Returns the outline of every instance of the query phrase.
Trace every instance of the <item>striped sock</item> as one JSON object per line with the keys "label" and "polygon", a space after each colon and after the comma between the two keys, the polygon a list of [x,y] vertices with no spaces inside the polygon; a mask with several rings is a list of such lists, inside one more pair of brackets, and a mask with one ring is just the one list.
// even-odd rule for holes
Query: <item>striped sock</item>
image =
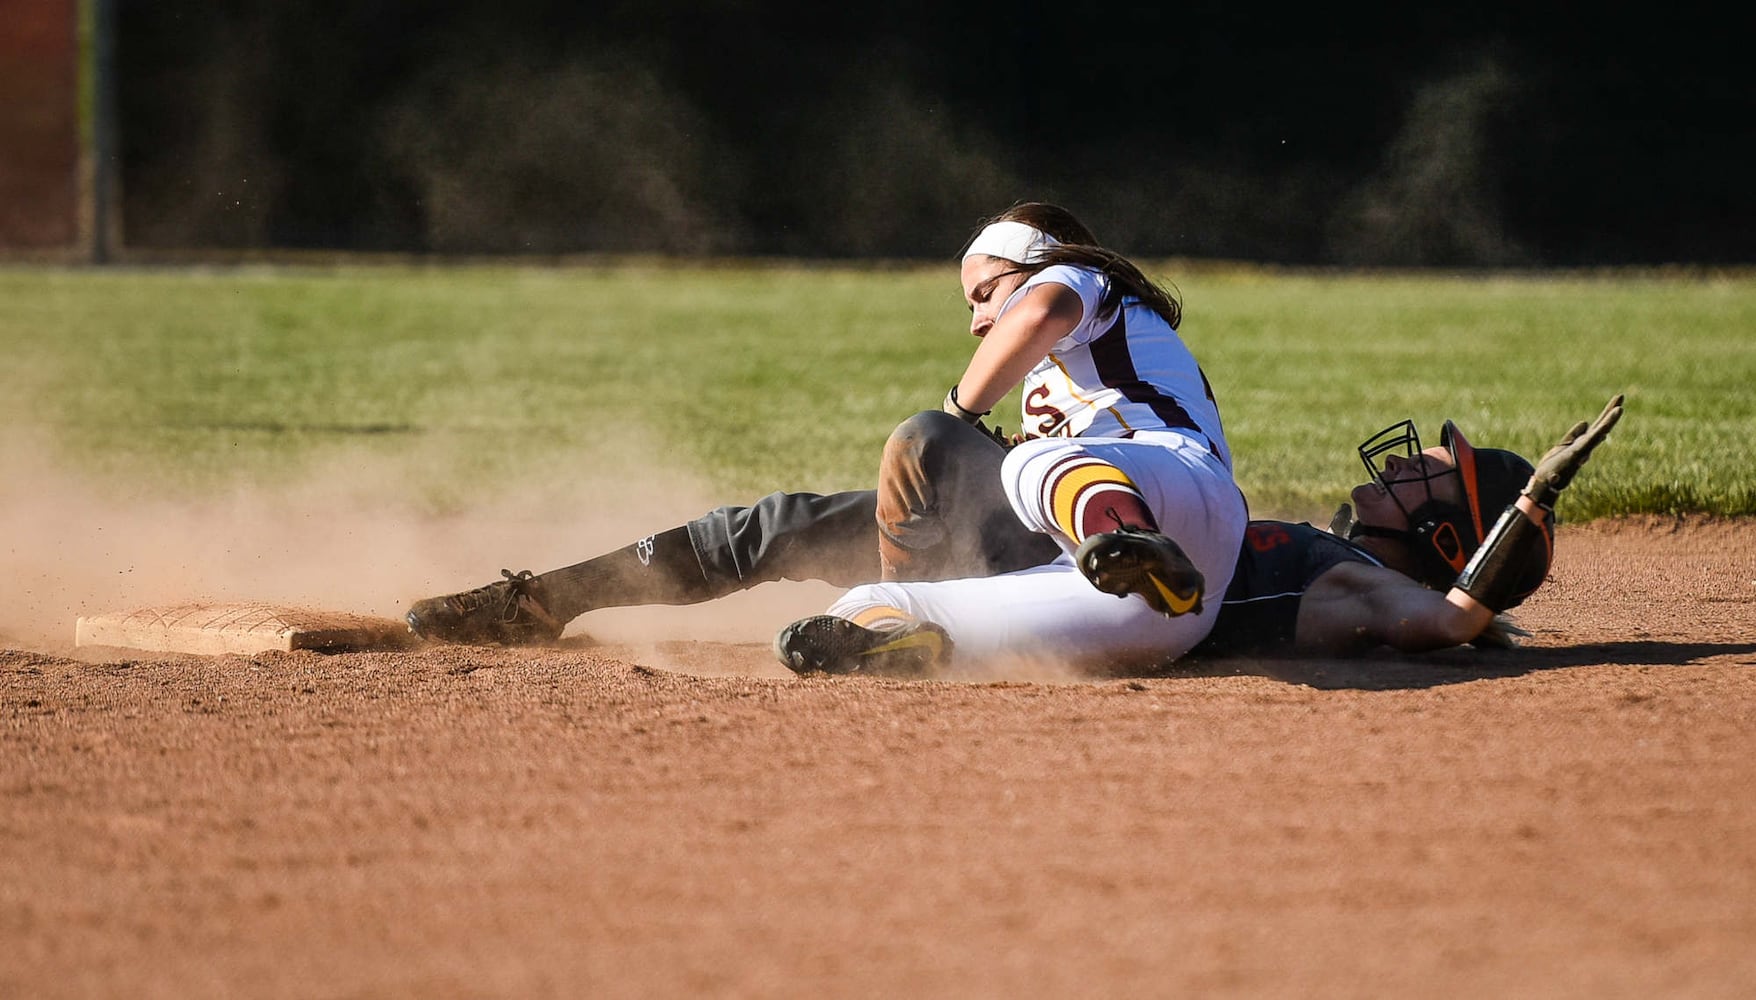
{"label": "striped sock", "polygon": [[915,618],[902,609],[886,605],[880,605],[867,608],[844,616],[861,627],[880,630],[888,628],[905,627],[916,622]]}
{"label": "striped sock", "polygon": [[1087,456],[1077,456],[1058,463],[1043,480],[1041,500],[1053,523],[1076,544],[1095,534],[1127,527],[1157,531],[1158,525],[1139,489],[1121,469],[1109,463]]}

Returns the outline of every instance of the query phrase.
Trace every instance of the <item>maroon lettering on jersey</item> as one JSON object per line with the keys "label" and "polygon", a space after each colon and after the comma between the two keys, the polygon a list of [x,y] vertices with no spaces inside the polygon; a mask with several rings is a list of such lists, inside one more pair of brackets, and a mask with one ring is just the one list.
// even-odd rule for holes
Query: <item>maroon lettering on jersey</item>
{"label": "maroon lettering on jersey", "polygon": [[1067,417],[1063,412],[1045,402],[1050,394],[1050,388],[1039,385],[1031,390],[1024,399],[1023,408],[1026,414],[1045,418],[1036,425],[1035,432],[1036,436],[1048,436],[1054,434],[1067,423]]}

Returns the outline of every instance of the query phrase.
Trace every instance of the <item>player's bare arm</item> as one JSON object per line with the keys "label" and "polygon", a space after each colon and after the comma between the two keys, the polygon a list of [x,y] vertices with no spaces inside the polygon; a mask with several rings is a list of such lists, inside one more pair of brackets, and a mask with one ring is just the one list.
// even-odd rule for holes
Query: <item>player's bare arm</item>
{"label": "player's bare arm", "polygon": [[967,409],[978,412],[987,412],[1046,356],[1053,345],[1073,330],[1083,317],[1083,303],[1073,290],[1060,284],[1046,283],[1032,288],[988,329],[958,384],[958,402]]}
{"label": "player's bare arm", "polygon": [[1454,603],[1448,595],[1426,587],[1400,572],[1366,563],[1342,563],[1322,575],[1312,585],[1300,606],[1296,629],[1296,650],[1302,653],[1339,656],[1385,645],[1404,652],[1420,652],[1468,643],[1477,637],[1494,618],[1494,611],[1466,597],[1467,604]]}

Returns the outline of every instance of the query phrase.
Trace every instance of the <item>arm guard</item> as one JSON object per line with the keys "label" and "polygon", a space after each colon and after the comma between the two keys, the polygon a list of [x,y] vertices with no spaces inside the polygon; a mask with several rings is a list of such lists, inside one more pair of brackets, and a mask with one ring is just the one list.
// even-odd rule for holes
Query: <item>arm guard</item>
{"label": "arm guard", "polygon": [[1544,581],[1551,559],[1551,538],[1544,526],[1533,521],[1514,504],[1506,508],[1453,585],[1498,614],[1518,605]]}

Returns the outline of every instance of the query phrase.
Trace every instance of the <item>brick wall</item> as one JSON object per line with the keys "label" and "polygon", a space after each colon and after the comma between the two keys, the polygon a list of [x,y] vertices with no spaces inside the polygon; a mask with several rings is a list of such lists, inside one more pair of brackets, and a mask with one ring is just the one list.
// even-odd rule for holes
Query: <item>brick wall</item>
{"label": "brick wall", "polygon": [[29,249],[71,247],[79,238],[78,0],[0,0],[0,248]]}

